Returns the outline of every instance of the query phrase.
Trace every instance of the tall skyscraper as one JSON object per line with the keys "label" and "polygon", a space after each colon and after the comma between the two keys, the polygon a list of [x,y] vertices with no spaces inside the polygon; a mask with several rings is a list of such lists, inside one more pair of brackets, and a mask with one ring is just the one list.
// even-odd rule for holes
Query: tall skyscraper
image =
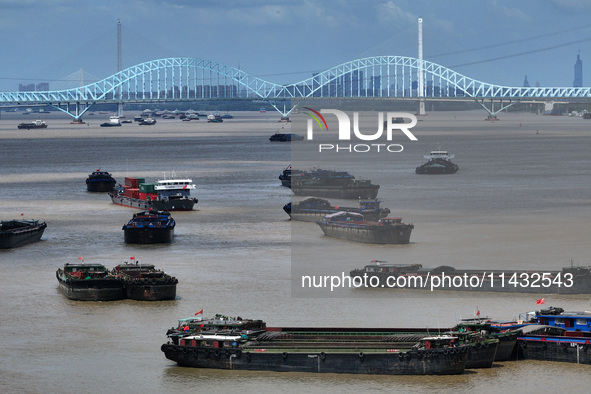
{"label": "tall skyscraper", "polygon": [[580,58],[580,57],[579,53],[577,56],[577,60],[574,66],[574,78],[573,87],[581,87],[583,86],[582,75],[582,62]]}

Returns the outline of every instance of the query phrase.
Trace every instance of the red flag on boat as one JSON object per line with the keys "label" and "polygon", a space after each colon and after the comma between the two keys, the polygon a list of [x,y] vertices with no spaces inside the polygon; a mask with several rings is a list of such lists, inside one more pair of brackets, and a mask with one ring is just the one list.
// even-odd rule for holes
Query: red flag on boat
{"label": "red flag on boat", "polygon": [[195,315],[202,314],[203,313],[203,309],[199,310],[199,311],[195,313]]}
{"label": "red flag on boat", "polygon": [[477,311],[477,316],[480,316],[480,310]]}
{"label": "red flag on boat", "polygon": [[536,304],[540,305],[541,304],[545,304],[545,299],[543,298],[536,300]]}
{"label": "red flag on boat", "polygon": [[83,260],[83,257],[79,257],[78,260]]}
{"label": "red flag on boat", "polygon": [[133,260],[136,258],[133,256],[129,258],[131,259],[129,260]]}
{"label": "red flag on boat", "polygon": [[24,213],[21,213],[20,216],[24,216]]}

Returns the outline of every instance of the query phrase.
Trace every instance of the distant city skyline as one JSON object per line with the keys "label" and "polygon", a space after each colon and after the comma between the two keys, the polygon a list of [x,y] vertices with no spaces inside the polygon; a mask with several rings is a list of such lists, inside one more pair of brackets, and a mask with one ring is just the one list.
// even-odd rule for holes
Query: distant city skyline
{"label": "distant city skyline", "polygon": [[[0,0],[0,53],[4,54],[0,73],[0,91],[17,91],[19,84],[48,82],[51,86],[67,82],[69,76],[81,70],[102,79],[117,72],[117,20],[122,24],[122,67],[126,68],[148,60],[170,57],[198,57],[222,62],[269,81],[282,84],[298,82],[312,75],[351,60],[379,55],[417,56],[417,19],[423,18],[424,59],[445,66],[471,78],[499,85],[521,86],[526,73],[532,85],[569,87],[573,84],[573,53],[579,53],[582,60],[591,50],[591,24],[588,20],[591,10],[591,2],[580,0],[551,0],[540,2],[535,0],[474,2],[470,0],[455,0],[451,2],[436,2],[425,0],[406,0],[328,1],[318,4],[303,0],[254,0],[248,3],[235,0],[222,2],[175,0],[139,0],[130,4],[106,0],[99,3],[68,0],[30,0],[23,2]],[[582,68],[580,81],[590,81],[589,71]]]}

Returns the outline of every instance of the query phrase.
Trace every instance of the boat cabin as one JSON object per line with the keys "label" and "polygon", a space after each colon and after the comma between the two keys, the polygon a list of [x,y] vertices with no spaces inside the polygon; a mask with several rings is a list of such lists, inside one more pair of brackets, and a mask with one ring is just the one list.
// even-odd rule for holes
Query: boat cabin
{"label": "boat cabin", "polygon": [[591,312],[584,311],[586,312],[563,312],[558,315],[550,314],[544,314],[542,313],[536,314],[537,324],[563,328],[569,331],[574,331],[591,332]]}

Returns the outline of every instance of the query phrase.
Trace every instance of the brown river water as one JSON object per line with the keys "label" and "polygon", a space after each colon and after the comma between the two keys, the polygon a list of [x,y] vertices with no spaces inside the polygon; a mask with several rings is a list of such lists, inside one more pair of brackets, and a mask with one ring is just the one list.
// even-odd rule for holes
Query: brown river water
{"label": "brown river water", "polygon": [[[202,392],[288,393],[317,392],[524,392],[588,391],[591,386],[591,366],[529,361],[495,363],[494,368],[468,371],[461,376],[383,376],[203,370],[179,367],[165,358],[160,350],[167,329],[203,308],[205,317],[221,314],[262,319],[272,326],[393,327],[446,328],[478,311],[493,318],[509,319],[536,308],[536,298],[569,310],[591,310],[589,295],[522,294],[338,287],[301,287],[303,275],[341,276],[376,259],[396,263],[419,263],[429,267],[447,264],[456,268],[554,270],[571,264],[588,266],[591,254],[591,121],[573,117],[554,117],[521,113],[500,114],[498,122],[484,121],[485,111],[428,112],[412,130],[418,141],[394,136],[405,149],[398,153],[317,153],[318,144],[331,138],[333,131],[300,144],[270,143],[267,137],[283,128],[305,135],[305,115],[294,115],[292,124],[278,123],[277,113],[240,112],[222,124],[159,119],[155,126],[124,125],[116,128],[100,128],[109,115],[85,116],[86,125],[72,125],[63,115],[43,114],[49,128],[41,130],[16,130],[17,124],[36,116],[2,112],[0,122],[0,216],[3,220],[20,217],[41,219],[49,223],[41,242],[10,250],[0,250],[0,392],[38,393],[119,392],[165,393]],[[281,208],[293,198],[289,189],[282,187],[277,177],[287,165],[347,170],[360,179],[370,179],[381,186],[378,199],[396,215],[415,225],[409,245],[368,245],[327,238],[315,223],[291,222]],[[111,172],[120,183],[126,175],[154,180],[172,172],[195,180],[199,201],[194,212],[175,212],[175,241],[169,245],[125,245],[121,228],[135,210],[114,205],[105,193],[87,193],[84,181],[89,173],[99,168]],[[66,263],[76,263],[79,257],[111,267],[132,257],[160,268],[179,279],[175,302],[81,302],[68,300],[58,292],[55,271]],[[460,170],[454,175],[435,176],[415,175],[414,168],[424,162],[423,155],[440,146],[453,154]]]}

